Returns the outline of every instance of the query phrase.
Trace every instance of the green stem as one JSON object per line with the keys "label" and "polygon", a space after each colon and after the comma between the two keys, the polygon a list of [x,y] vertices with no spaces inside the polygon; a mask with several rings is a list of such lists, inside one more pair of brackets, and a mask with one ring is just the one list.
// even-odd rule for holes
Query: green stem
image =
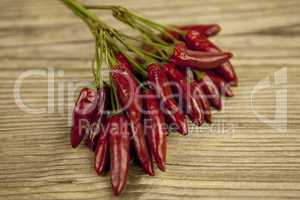
{"label": "green stem", "polygon": [[84,5],[85,8],[90,9],[97,9],[110,10],[116,7],[117,6],[111,5]]}
{"label": "green stem", "polygon": [[196,70],[193,71],[193,72],[197,80],[202,80],[202,79],[205,74],[204,72]]}
{"label": "green stem", "polygon": [[137,48],[125,42],[123,38],[119,35],[117,35],[119,34],[115,35],[116,39],[120,41],[119,42],[123,44],[127,49],[133,52],[144,59],[147,62],[145,63],[149,63],[149,64],[157,62],[156,60],[146,54],[146,52],[144,52]]}
{"label": "green stem", "polygon": [[80,12],[83,16],[87,17],[93,20],[93,22],[97,22],[99,21],[96,15],[95,15],[90,12],[82,5],[76,0],[60,0],[68,6],[74,11],[75,9]]}
{"label": "green stem", "polygon": [[134,68],[145,78],[147,77],[147,71],[144,69],[146,68],[136,62],[133,58],[126,53],[124,52],[122,52],[122,53]]}
{"label": "green stem", "polygon": [[110,96],[111,102],[112,110],[116,110],[116,106],[115,102],[114,91],[112,85],[110,85],[110,91],[111,89]]}

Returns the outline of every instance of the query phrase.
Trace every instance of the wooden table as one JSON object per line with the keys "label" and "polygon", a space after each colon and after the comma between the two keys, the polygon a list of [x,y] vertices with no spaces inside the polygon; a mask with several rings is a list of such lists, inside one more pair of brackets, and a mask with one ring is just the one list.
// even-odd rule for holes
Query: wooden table
{"label": "wooden table", "polygon": [[[91,0],[84,2],[92,4],[116,4],[121,3],[146,16],[165,24],[206,23],[220,23],[223,28],[222,34],[212,39],[220,46],[235,53],[233,61],[240,79],[240,86],[234,89],[236,97],[224,100],[224,111],[214,114],[212,127],[205,126],[200,128],[191,125],[190,134],[185,137],[175,134],[169,136],[167,166],[167,171],[163,174],[156,169],[156,177],[145,176],[138,167],[132,166],[126,191],[119,199],[293,199],[300,199],[300,130],[299,107],[300,23],[300,2],[296,0],[283,1],[279,0],[254,0],[250,1],[234,0],[214,0],[210,1],[188,0],[162,0],[142,1],[138,0],[110,1]],[[58,1],[48,0],[2,0],[0,8],[0,134],[0,199],[6,200],[37,199],[112,199],[109,176],[98,177],[93,169],[92,153],[83,146],[76,150],[70,149],[69,138],[68,112],[75,97],[68,93],[74,88],[72,84],[91,79],[90,67],[93,50],[92,37],[85,25]],[[36,114],[25,111],[16,105],[14,89],[17,89],[20,82],[20,99],[27,107],[43,113]],[[48,101],[48,89],[47,76],[54,70],[54,80],[49,85],[54,84],[54,93],[49,92],[54,107],[47,109]],[[106,11],[98,16],[112,24],[117,24]],[[124,26],[119,26],[123,31],[129,30]],[[59,87],[64,89],[59,97]],[[26,78],[32,72],[36,74]]]}

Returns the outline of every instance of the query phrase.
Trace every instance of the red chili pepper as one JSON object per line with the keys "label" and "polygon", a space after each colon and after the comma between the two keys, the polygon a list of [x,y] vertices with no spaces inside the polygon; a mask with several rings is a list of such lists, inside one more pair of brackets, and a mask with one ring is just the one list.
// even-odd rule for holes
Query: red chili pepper
{"label": "red chili pepper", "polygon": [[71,144],[73,148],[76,148],[81,142],[85,135],[88,131],[92,121],[93,117],[94,117],[97,110],[97,103],[98,99],[97,90],[90,88],[85,87],[81,89],[79,96],[75,104],[73,112],[73,124],[71,130]]}
{"label": "red chili pepper", "polygon": [[107,126],[109,142],[110,167],[111,181],[114,195],[119,195],[123,190],[127,180],[129,163],[130,157],[130,136],[128,128],[128,122],[125,116],[121,115],[115,115],[108,118],[107,122]]}
{"label": "red chili pepper", "polygon": [[[203,35],[196,31],[190,30],[192,31],[188,31],[187,36],[186,34],[185,40],[189,48],[196,50],[198,50],[215,53],[217,52],[221,52],[220,48],[219,48],[211,42]],[[238,82],[238,80],[234,69],[230,62],[227,59],[227,61],[223,63],[218,67],[214,69],[218,74],[233,86],[237,86]]]}
{"label": "red chili pepper", "polygon": [[97,90],[98,94],[97,110],[94,117],[93,116],[93,121],[91,125],[90,131],[87,138],[87,146],[93,151],[95,151],[96,147],[101,124],[103,123],[105,119],[105,115],[104,115],[107,104],[108,103],[107,100],[108,93],[107,88],[104,88],[104,87]]}
{"label": "red chili pepper", "polygon": [[171,80],[176,82],[178,84],[177,88],[180,92],[181,89],[182,97],[186,104],[186,107],[187,113],[191,121],[197,125],[200,126],[203,124],[204,120],[204,112],[201,101],[200,103],[196,100],[192,94],[191,86],[185,78],[181,73],[181,72],[177,70],[175,65],[171,63],[168,63],[164,65],[164,71]]}
{"label": "red chili pepper", "polygon": [[201,34],[205,35],[206,37],[213,36],[217,34],[221,31],[221,27],[217,24],[192,24],[188,25],[184,25],[178,26],[175,27],[181,30],[187,31],[191,30],[199,32]]}
{"label": "red chili pepper", "polygon": [[119,62],[120,63],[124,65],[119,65],[120,67],[124,67],[128,70],[132,72],[132,69],[130,64],[129,63],[129,62],[125,56],[120,52],[117,52],[115,56],[116,58]]}
{"label": "red chili pepper", "polygon": [[154,174],[153,165],[150,156],[146,143],[145,139],[142,125],[141,121],[142,117],[142,107],[143,107],[141,98],[139,96],[139,89],[136,81],[133,74],[128,70],[127,70],[121,66],[117,65],[116,68],[112,72],[112,77],[115,83],[117,91],[117,94],[121,104],[126,110],[128,117],[133,138],[136,152],[141,165],[145,172],[151,176],[155,175]]}
{"label": "red chili pepper", "polygon": [[229,60],[232,56],[232,54],[227,52],[205,52],[189,50],[184,44],[177,44],[174,49],[173,53],[170,57],[170,61],[177,65],[178,66],[186,68],[189,67],[194,69],[201,70],[211,69],[219,66],[223,63]]}
{"label": "red chili pepper", "polygon": [[[220,32],[221,31],[221,27],[217,24],[192,24],[188,25],[184,25],[176,26],[174,27],[180,30],[187,31],[191,30],[196,31],[206,36],[207,37],[213,36]],[[161,34],[161,38],[165,41],[168,42],[172,42],[172,40],[170,37],[170,35],[174,38],[178,40],[184,40],[184,37],[178,33],[170,29],[168,29],[164,32],[166,33]]]}
{"label": "red chili pepper", "polygon": [[186,120],[184,115],[181,111],[177,106],[175,101],[172,97],[172,91],[170,85],[168,84],[168,80],[166,76],[162,70],[160,64],[150,64],[147,69],[148,75],[148,80],[151,84],[152,89],[159,95],[162,101],[166,108],[165,112],[170,118],[175,125],[177,129],[178,132],[184,135],[188,134],[188,129]]}
{"label": "red chili pepper", "polygon": [[[108,140],[108,135],[106,131],[106,129],[104,129],[103,125],[100,127],[100,131],[99,135],[95,152],[95,156],[94,165],[95,169],[98,174],[98,175],[102,175],[105,171],[108,165],[109,150],[108,147],[109,147]],[[105,123],[101,123],[103,124]]]}
{"label": "red chili pepper", "polygon": [[205,75],[204,75],[201,81],[199,81],[199,85],[203,90],[206,95],[207,99],[211,102],[209,103],[218,110],[221,110],[222,106],[220,93],[219,93],[218,89],[209,76]]}
{"label": "red chili pepper", "polygon": [[207,74],[211,79],[217,87],[220,93],[220,94],[224,95],[228,97],[230,97],[234,96],[234,94],[232,90],[231,89],[230,85],[226,84],[226,82],[219,76],[213,72],[209,71],[205,73],[207,73]]}
{"label": "red chili pepper", "polygon": [[166,130],[166,125],[163,113],[160,110],[159,104],[153,91],[149,90],[148,89],[145,93],[146,97],[146,103],[147,113],[145,121],[146,123],[146,137],[150,150],[151,154],[156,162],[158,167],[161,171],[165,171],[166,154],[167,146],[167,137],[168,133]]}
{"label": "red chili pepper", "polygon": [[107,88],[102,88],[98,90],[99,101],[98,102],[98,108],[96,120],[91,130],[89,140],[89,147],[95,149],[95,159],[94,164],[96,172],[100,175],[102,175],[106,168],[108,160],[108,140],[106,130],[104,129],[105,117],[104,113],[106,108],[107,104],[108,91]]}
{"label": "red chili pepper", "polygon": [[193,81],[191,84],[191,93],[197,101],[199,105],[200,104],[201,104],[204,111],[205,120],[209,123],[211,123],[211,112],[210,105],[208,100],[204,94],[201,87],[199,87],[199,83],[197,81]]}

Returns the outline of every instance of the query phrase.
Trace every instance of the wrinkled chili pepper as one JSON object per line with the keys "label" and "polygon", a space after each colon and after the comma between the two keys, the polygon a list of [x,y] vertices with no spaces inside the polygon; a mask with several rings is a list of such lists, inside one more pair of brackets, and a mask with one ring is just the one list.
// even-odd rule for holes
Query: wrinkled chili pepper
{"label": "wrinkled chili pepper", "polygon": [[127,180],[129,163],[130,157],[130,136],[128,128],[128,122],[125,116],[121,115],[115,115],[108,118],[107,123],[107,127],[109,142],[110,167],[111,181],[114,195],[119,195],[123,190]]}
{"label": "wrinkled chili pepper", "polygon": [[94,149],[95,147],[95,157],[94,164],[96,172],[100,175],[102,175],[106,168],[108,160],[108,140],[106,131],[104,128],[105,121],[106,115],[105,117],[104,113],[107,107],[108,89],[106,88],[100,88],[98,91],[99,100],[98,103],[98,108],[96,120],[91,130],[89,140],[89,147]]}
{"label": "wrinkled chili pepper", "polygon": [[145,121],[146,123],[146,137],[150,150],[151,154],[156,162],[158,167],[161,171],[165,171],[166,154],[167,148],[167,137],[168,133],[166,129],[166,125],[163,113],[160,110],[159,104],[157,99],[153,91],[149,90],[147,90],[146,92],[145,90],[146,100],[146,106],[147,112]]}
{"label": "wrinkled chili pepper", "polygon": [[146,143],[145,139],[141,120],[142,118],[142,100],[139,96],[139,89],[136,81],[133,74],[127,69],[119,65],[123,64],[118,64],[112,72],[112,79],[114,80],[117,90],[117,94],[121,104],[126,110],[130,124],[131,131],[133,138],[135,149],[139,160],[141,165],[145,172],[151,176],[155,175],[154,174],[153,165],[150,156]]}
{"label": "wrinkled chili pepper", "polygon": [[75,104],[73,112],[73,122],[71,130],[71,144],[73,148],[76,148],[81,142],[87,132],[88,132],[94,116],[97,111],[97,107],[98,95],[97,90],[92,88],[85,87],[81,89],[79,96]]}
{"label": "wrinkled chili pepper", "polygon": [[[185,40],[189,48],[196,50],[197,50],[216,53],[217,52],[221,52],[220,48],[219,48],[214,44],[208,40],[205,36],[196,31],[190,30],[185,37]],[[229,83],[234,86],[237,86],[238,82],[238,79],[234,69],[231,63],[227,60],[226,62],[220,64],[220,66],[214,69],[221,77],[225,79],[225,81]]]}
{"label": "wrinkled chili pepper", "polygon": [[202,80],[199,81],[199,85],[203,90],[207,98],[210,102],[210,105],[217,109],[217,110],[221,110],[222,106],[221,97],[218,89],[211,79],[208,75],[204,75],[202,79]]}
{"label": "wrinkled chili pepper", "polygon": [[215,73],[210,71],[205,72],[207,73],[207,74],[211,79],[217,87],[221,95],[226,95],[224,96],[230,97],[234,96],[233,91],[231,89],[230,85],[226,84],[226,82],[219,76]]}
{"label": "wrinkled chili pepper", "polygon": [[102,128],[106,126],[104,126],[104,123],[101,124],[103,124],[100,128],[101,131],[100,131],[95,152],[94,166],[96,171],[98,175],[102,175],[105,171],[107,169],[109,157],[109,152],[108,135],[105,129]]}
{"label": "wrinkled chili pepper", "polygon": [[97,89],[98,96],[97,109],[97,110],[94,117],[93,116],[93,121],[91,125],[90,131],[87,138],[87,146],[93,151],[95,151],[99,133],[101,124],[103,123],[105,119],[105,115],[104,115],[106,107],[107,107],[107,98],[108,92],[107,88],[104,87]]}
{"label": "wrinkled chili pepper", "polygon": [[223,63],[229,60],[232,56],[232,54],[227,52],[205,52],[190,50],[185,46],[186,45],[182,43],[176,45],[172,54],[170,57],[170,61],[177,65],[178,66],[185,68],[189,67],[194,69],[201,70],[211,69],[219,66]]}
{"label": "wrinkled chili pepper", "polygon": [[181,72],[177,70],[175,65],[172,63],[168,63],[164,65],[164,71],[171,80],[176,82],[178,84],[177,89],[181,90],[182,96],[184,101],[186,105],[186,111],[188,115],[192,122],[199,126],[203,125],[204,119],[204,111],[202,105],[202,103],[196,100],[192,94],[191,86],[185,78],[181,73]]}
{"label": "wrinkled chili pepper", "polygon": [[192,94],[197,101],[199,105],[200,104],[201,104],[204,111],[205,120],[209,123],[211,123],[211,111],[209,102],[202,90],[202,88],[200,87],[198,82],[194,80],[191,84],[191,96]]}
{"label": "wrinkled chili pepper", "polygon": [[172,91],[170,85],[168,84],[168,80],[166,76],[162,70],[160,64],[149,64],[147,68],[148,76],[148,80],[151,84],[152,89],[156,92],[156,94],[160,96],[162,102],[165,106],[166,108],[166,112],[176,127],[177,131],[182,134],[184,135],[188,134],[188,131],[187,122],[184,115],[181,111],[176,104],[175,100],[172,97]]}

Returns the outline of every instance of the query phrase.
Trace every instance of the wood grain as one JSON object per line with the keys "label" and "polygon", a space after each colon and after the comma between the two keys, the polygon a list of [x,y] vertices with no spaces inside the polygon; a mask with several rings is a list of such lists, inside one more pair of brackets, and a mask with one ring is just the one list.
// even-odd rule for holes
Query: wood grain
{"label": "wood grain", "polygon": [[[86,4],[122,4],[150,18],[166,24],[203,23],[219,23],[223,28],[222,33],[213,40],[225,49],[232,51],[236,55],[233,61],[240,79],[240,86],[234,89],[236,96],[230,99],[224,99],[225,110],[214,114],[212,127],[206,126],[200,128],[190,125],[190,135],[183,137],[173,133],[169,138],[168,147],[167,171],[163,173],[156,170],[156,177],[148,177],[136,166],[131,166],[129,181],[125,192],[120,199],[280,199],[300,199],[300,193],[300,108],[299,100],[300,30],[300,2],[296,0],[285,1],[277,0],[254,0],[250,1],[234,0],[222,0],[202,1],[196,0],[180,1],[156,0],[148,1],[134,0],[114,1],[86,0]],[[68,98],[67,87],[71,82],[78,83],[91,78],[90,68],[93,49],[92,37],[85,25],[58,1],[48,0],[2,0],[0,10],[0,130],[0,200],[49,199],[115,199],[111,193],[109,176],[98,177],[93,169],[92,162],[93,155],[84,147],[74,150],[70,148],[69,141],[68,111],[74,99]],[[54,111],[50,113],[30,114],[23,111],[16,105],[13,91],[16,80],[21,73],[27,70],[50,68],[64,71],[64,76],[55,78]],[[25,103],[33,108],[47,108],[47,78],[38,76],[26,79],[22,85],[21,96]],[[258,119],[252,109],[272,120],[276,109],[276,91],[287,89],[287,132],[279,132]],[[273,81],[275,72],[287,68],[287,84],[267,88],[254,95],[254,108],[251,104],[251,93],[255,85],[261,80],[268,77]],[[130,29],[115,22],[106,11],[97,15],[126,32]],[[57,99],[57,84],[63,80],[65,84],[64,99]],[[276,125],[285,125],[282,118]],[[279,96],[279,100],[284,101],[284,97]],[[222,128],[228,131],[221,134]]]}

